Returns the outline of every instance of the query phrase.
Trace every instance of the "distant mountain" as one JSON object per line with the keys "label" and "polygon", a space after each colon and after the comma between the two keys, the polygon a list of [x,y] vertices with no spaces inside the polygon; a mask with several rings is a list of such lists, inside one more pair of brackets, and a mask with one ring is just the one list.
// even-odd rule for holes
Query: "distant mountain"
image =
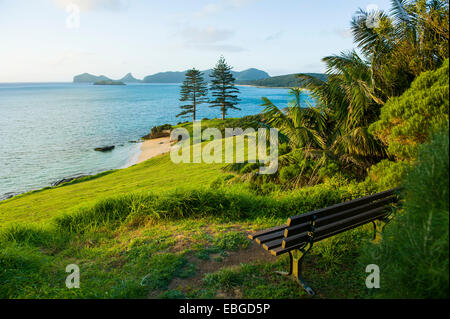
{"label": "distant mountain", "polygon": [[[248,85],[268,87],[303,87],[302,80],[297,77],[298,73],[294,74],[291,74],[266,78],[265,79],[253,80],[237,81],[236,84]],[[304,73],[317,78],[325,82],[327,78],[325,74],[319,73]]]}
{"label": "distant mountain", "polygon": [[251,68],[246,70],[239,72],[235,75],[236,81],[243,81],[256,80],[260,80],[270,78],[269,74],[267,72],[253,68]]}
{"label": "distant mountain", "polygon": [[[176,71],[174,72],[170,71],[168,72],[161,72],[151,75],[147,76],[142,80],[137,79],[133,77],[131,73],[129,73],[122,78],[117,80],[126,83],[138,83],[142,82],[147,83],[181,83],[184,81],[185,75],[187,71]],[[235,71],[231,71],[235,78],[237,82],[242,81],[258,80],[270,78],[269,74],[263,71],[253,68],[252,68],[239,72]],[[82,73],[84,74],[76,75],[73,79],[73,83],[94,83],[100,81],[107,81],[111,79],[102,75],[101,76],[97,76],[87,73]],[[205,80],[209,82],[212,69],[207,70],[203,71]]]}
{"label": "distant mountain", "polygon": [[[185,77],[186,71],[171,71],[167,72],[162,72],[147,76],[143,80],[144,83],[182,83]],[[256,69],[252,68],[240,72],[232,71],[233,76],[235,77],[236,81],[255,80],[270,78],[269,74],[263,71]],[[202,72],[206,81],[210,81],[210,76],[213,69],[203,70]]]}
{"label": "distant mountain", "polygon": [[151,75],[144,77],[143,82],[146,83],[182,83],[184,79],[185,75],[186,72],[177,71],[173,72],[171,71],[167,71],[169,72],[161,72]]}
{"label": "distant mountain", "polygon": [[133,77],[134,76],[130,73],[129,73],[126,75],[121,79],[119,81],[126,83],[139,83],[143,81],[138,79],[137,79]]}
{"label": "distant mountain", "polygon": [[102,75],[100,76],[96,76],[88,73],[84,73],[79,75],[74,76],[73,81],[75,83],[92,83],[100,81],[107,81],[112,79]]}

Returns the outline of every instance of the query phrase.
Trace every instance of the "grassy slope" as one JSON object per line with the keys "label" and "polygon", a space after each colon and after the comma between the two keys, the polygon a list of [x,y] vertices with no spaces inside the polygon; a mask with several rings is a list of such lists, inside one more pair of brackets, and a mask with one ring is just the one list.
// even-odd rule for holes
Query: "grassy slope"
{"label": "grassy slope", "polygon": [[208,185],[220,172],[220,164],[182,164],[176,165],[172,163],[168,154],[148,160],[145,162],[126,169],[115,171],[107,175],[83,182],[43,190],[23,195],[0,203],[0,226],[15,222],[35,223],[43,221],[80,205],[88,205],[105,197],[137,191],[164,191],[182,187],[192,187]]}
{"label": "grassy slope", "polygon": [[[173,164],[168,153],[151,159],[143,163],[125,169],[99,174],[93,177],[88,177],[86,181],[70,183],[53,188],[47,188],[17,196],[9,200],[0,202],[0,228],[8,224],[19,222],[33,223],[40,222],[81,205],[88,206],[103,198],[132,192],[147,191],[152,191],[156,192],[167,191],[177,188],[195,188],[201,186],[208,186],[217,176],[222,174],[221,170],[222,164],[206,164],[202,163],[188,164]],[[225,127],[246,127],[246,122],[241,119],[230,119],[224,121],[215,119],[202,121],[202,129],[210,127],[217,127],[223,131]],[[186,128],[192,136],[192,123],[185,123],[178,126]],[[222,146],[223,157],[226,147]],[[201,145],[207,145],[207,141]]]}

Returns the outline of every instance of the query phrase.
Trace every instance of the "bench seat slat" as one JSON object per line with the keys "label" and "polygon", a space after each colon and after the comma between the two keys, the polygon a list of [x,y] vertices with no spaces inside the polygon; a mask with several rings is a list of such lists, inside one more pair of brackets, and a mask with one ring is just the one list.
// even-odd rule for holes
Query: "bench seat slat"
{"label": "bench seat slat", "polygon": [[267,235],[278,231],[283,230],[288,226],[286,225],[280,225],[282,226],[278,226],[270,228],[263,230],[258,231],[254,233],[248,235],[248,238],[252,240],[260,236]]}
{"label": "bench seat slat", "polygon": [[282,246],[275,248],[271,249],[270,252],[272,255],[277,256],[287,253],[292,250],[297,248],[301,248],[306,243],[302,243],[291,247],[285,248],[282,247]]}
{"label": "bench seat slat", "polygon": [[265,250],[270,250],[274,248],[281,247],[283,240],[283,238],[282,238],[267,242],[263,244],[262,245]]}
{"label": "bench seat slat", "polygon": [[287,248],[301,244],[306,242],[309,240],[308,231],[306,231],[297,235],[291,236],[287,238],[285,236],[283,239],[282,246],[283,248]]}
{"label": "bench seat slat", "polygon": [[283,238],[284,236],[284,231],[283,229],[276,232],[270,234],[257,237],[256,237],[255,241],[259,244],[263,244],[263,243],[277,239]]}
{"label": "bench seat slat", "polygon": [[295,226],[289,227],[287,227],[284,231],[284,237],[287,237],[303,233],[304,232],[310,230],[311,224],[309,221]]}

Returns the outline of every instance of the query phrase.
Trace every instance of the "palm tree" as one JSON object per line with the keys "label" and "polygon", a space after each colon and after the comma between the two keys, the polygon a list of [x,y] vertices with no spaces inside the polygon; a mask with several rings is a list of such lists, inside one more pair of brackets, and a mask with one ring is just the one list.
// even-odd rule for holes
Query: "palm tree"
{"label": "palm tree", "polygon": [[359,57],[355,51],[328,57],[323,59],[327,66],[327,80],[323,81],[308,75],[299,75],[305,85],[311,92],[327,115],[328,119],[327,145],[326,149],[342,163],[351,164],[364,169],[379,160],[387,156],[386,150],[381,142],[368,133],[368,126],[378,118],[379,110],[384,102],[372,80],[372,73],[368,63]]}
{"label": "palm tree", "polygon": [[276,106],[266,97],[262,98],[263,102],[262,106],[265,106],[263,113],[268,124],[279,129],[279,132],[283,139],[287,141],[292,148],[313,147],[324,145],[324,141],[321,133],[323,132],[325,124],[325,120],[324,116],[319,109],[312,107],[309,102],[306,102],[308,107],[301,107],[301,98],[303,90],[299,88],[291,88],[289,93],[292,97],[291,101],[288,103],[288,107],[284,109],[280,109]]}
{"label": "palm tree", "polygon": [[376,13],[379,24],[376,28],[366,23],[368,18],[374,14],[360,9],[356,14],[351,23],[354,40],[369,63],[372,70],[374,83],[387,98],[400,95],[409,87],[414,78],[424,71],[437,69],[449,55],[448,1],[428,0],[392,0],[392,7],[389,15],[381,11]]}

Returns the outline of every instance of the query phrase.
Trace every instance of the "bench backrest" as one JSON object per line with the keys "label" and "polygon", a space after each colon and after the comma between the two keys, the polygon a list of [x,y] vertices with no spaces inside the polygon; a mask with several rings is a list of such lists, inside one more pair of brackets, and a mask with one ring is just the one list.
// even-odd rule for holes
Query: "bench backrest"
{"label": "bench backrest", "polygon": [[400,189],[392,189],[387,191],[345,202],[307,213],[289,218],[284,230],[284,237],[282,243],[282,249],[290,250],[308,241],[312,241],[316,242],[342,232],[385,217],[389,213],[391,204],[398,201],[397,193]]}

